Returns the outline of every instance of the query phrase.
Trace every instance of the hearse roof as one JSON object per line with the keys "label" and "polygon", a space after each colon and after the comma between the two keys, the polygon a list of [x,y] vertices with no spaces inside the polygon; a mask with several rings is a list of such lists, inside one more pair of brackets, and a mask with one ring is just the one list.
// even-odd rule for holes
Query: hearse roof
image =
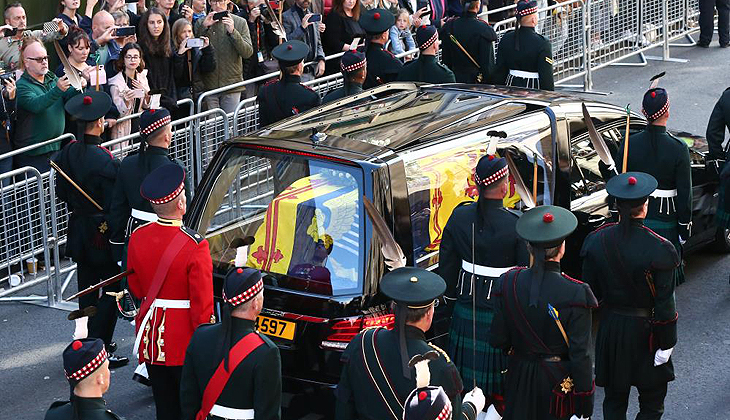
{"label": "hearse roof", "polygon": [[383,152],[398,152],[417,145],[428,145],[455,134],[488,127],[523,114],[541,111],[548,106],[563,103],[579,103],[580,99],[560,93],[501,87],[490,87],[456,84],[441,86],[406,83],[392,83],[337,101],[289,118],[234,142],[251,142],[315,152],[339,155],[338,150],[349,156],[339,156],[349,160],[358,155],[362,159],[383,156]]}

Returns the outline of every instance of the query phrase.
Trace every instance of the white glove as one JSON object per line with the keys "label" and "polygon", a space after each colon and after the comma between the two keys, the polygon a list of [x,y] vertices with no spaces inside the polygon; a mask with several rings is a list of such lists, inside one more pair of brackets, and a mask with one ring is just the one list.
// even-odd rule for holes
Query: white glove
{"label": "white glove", "polygon": [[679,241],[681,245],[683,245],[687,242],[686,241],[680,234],[679,239]]}
{"label": "white glove", "polygon": [[671,348],[666,350],[658,349],[655,354],[654,361],[654,366],[658,366],[668,362],[669,359],[673,351],[673,348]]}
{"label": "white glove", "polygon": [[589,418],[579,417],[578,416],[574,414],[570,419],[571,420],[589,420],[590,416]]}
{"label": "white glove", "polygon": [[462,402],[468,402],[474,405],[477,413],[480,413],[483,409],[486,403],[486,399],[481,389],[476,386],[474,389],[466,394]]}

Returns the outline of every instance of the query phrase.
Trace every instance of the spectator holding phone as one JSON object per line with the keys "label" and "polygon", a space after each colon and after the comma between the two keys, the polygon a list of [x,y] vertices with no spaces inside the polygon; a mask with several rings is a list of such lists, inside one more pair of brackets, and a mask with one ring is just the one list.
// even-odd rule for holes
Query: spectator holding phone
{"label": "spectator holding phone", "polygon": [[161,105],[166,108],[172,110],[176,109],[177,97],[174,76],[174,65],[170,26],[162,9],[152,7],[141,17],[139,29],[139,44],[142,49],[148,71],[147,75],[150,89],[161,94]]}
{"label": "spectator holding phone", "polygon": [[4,10],[4,25],[0,27],[0,36],[5,37],[0,44],[0,66],[7,71],[13,71],[19,68],[20,54],[20,50],[23,39],[31,37],[40,39],[44,43],[62,39],[68,33],[68,26],[60,19],[55,19],[52,21],[58,24],[60,30],[47,33],[41,30],[26,30],[27,24],[26,12],[20,2],[15,2],[7,5]]}
{"label": "spectator holding phone", "polygon": [[407,9],[401,9],[397,15],[395,25],[392,26],[389,32],[390,46],[390,51],[396,55],[404,53],[404,52],[414,50],[416,47],[410,28],[410,15]]}
{"label": "spectator holding phone", "polygon": [[92,35],[92,20],[89,16],[93,15],[93,9],[98,0],[87,0],[85,14],[78,13],[81,4],[81,0],[59,0],[59,15],[56,17],[59,18],[69,27],[75,26],[80,28],[90,36]]}
{"label": "spectator holding phone", "polygon": [[[361,40],[365,38],[365,32],[361,27],[359,23],[361,8],[359,0],[333,0],[333,4],[332,9],[325,19],[326,29],[322,36],[325,54],[330,55],[350,50],[350,45],[355,38],[360,38]],[[338,60],[331,60],[327,65],[327,74],[340,72]]]}
{"label": "spectator holding phone", "polygon": [[[98,64],[106,67],[110,62],[115,60],[119,57],[119,53],[121,49],[119,45],[116,41],[116,28],[114,19],[110,13],[102,10],[95,14],[92,21],[92,35],[91,64],[94,65]],[[113,70],[110,76],[113,76]]]}
{"label": "spectator holding phone", "polygon": [[[142,48],[137,43],[129,43],[121,50],[120,58],[115,65],[118,73],[110,79],[109,84],[112,101],[122,118],[149,108],[150,98],[149,91],[150,91]],[[139,121],[135,119],[118,122],[111,130],[111,138],[115,139],[123,137],[139,130]],[[129,145],[128,141],[112,145],[111,150],[121,149]]]}
{"label": "spectator holding phone", "polygon": [[[90,79],[90,72],[96,67],[89,64],[89,59],[91,42],[88,35],[84,31],[78,27],[72,27],[67,38],[68,61],[72,69],[77,76],[84,77],[89,83]],[[61,77],[66,74],[63,64],[60,64],[55,72],[56,76]]]}
{"label": "spectator holding phone", "polygon": [[322,76],[325,71],[325,55],[322,43],[322,33],[326,31],[326,26],[321,20],[323,15],[311,13],[311,0],[295,0],[294,5],[282,14],[282,24],[289,40],[298,40],[303,42],[309,46],[309,52],[304,61],[317,63],[313,69],[311,66],[305,67],[304,72],[301,76],[302,82],[306,82],[316,77]]}
{"label": "spectator holding phone", "polygon": [[170,28],[179,18],[185,18],[192,22],[192,17],[193,13],[192,9],[183,3],[178,7],[176,0],[156,0],[157,8],[161,10],[168,21]]}
{"label": "spectator holding phone", "polygon": [[[0,84],[2,87],[2,95],[0,99],[0,156],[12,150],[12,140],[15,121],[15,113],[16,83],[13,77],[4,77],[0,79]],[[9,157],[4,159],[0,159],[0,175],[13,169],[13,158]],[[7,186],[10,182],[10,178],[6,178],[0,186]],[[3,205],[7,205],[6,201]]]}
{"label": "spectator holding phone", "polygon": [[[278,63],[271,54],[272,49],[279,44],[279,37],[274,31],[271,21],[271,11],[265,0],[251,0],[243,2],[238,15],[247,21],[253,49],[253,53],[251,57],[244,61],[244,80],[254,78],[266,74],[277,72],[279,70]],[[247,88],[245,93],[247,98],[249,98],[257,95],[259,85],[254,85]]]}
{"label": "spectator holding phone", "polygon": [[198,95],[203,89],[202,85],[201,74],[210,73],[216,69],[216,57],[214,49],[207,37],[194,38],[192,24],[186,20],[180,18],[173,26],[173,46],[175,50],[174,61],[175,81],[178,99],[189,98],[196,100]]}
{"label": "spectator holding phone", "polygon": [[[211,90],[228,85],[243,82],[243,60],[252,56],[253,50],[247,22],[242,17],[228,13],[229,0],[210,0],[211,12],[203,19],[199,19],[195,28],[196,35],[209,38],[210,42],[216,52],[216,67],[214,71],[201,74],[204,90]],[[232,113],[240,102],[241,94],[247,89],[242,87],[206,97],[206,109],[222,108],[226,113]]]}
{"label": "spectator holding phone", "polygon": [[[65,127],[65,119],[59,117],[65,114],[64,102],[79,92],[71,86],[68,76],[57,78],[48,68],[49,63],[47,50],[39,40],[34,38],[26,38],[21,49],[21,61],[24,72],[17,83],[17,120],[14,145],[16,149],[40,143],[62,135]],[[51,169],[48,163],[49,156],[60,149],[60,141],[30,150],[14,157],[16,167],[31,166],[43,173]],[[86,85],[83,80],[82,87]]]}

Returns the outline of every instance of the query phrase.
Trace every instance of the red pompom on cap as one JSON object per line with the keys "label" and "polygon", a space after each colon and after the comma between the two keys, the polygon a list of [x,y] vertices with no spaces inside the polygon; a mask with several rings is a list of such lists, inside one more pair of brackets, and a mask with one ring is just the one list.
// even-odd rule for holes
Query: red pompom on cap
{"label": "red pompom on cap", "polygon": [[242,274],[243,273],[243,269],[242,268],[238,268],[237,271],[238,274]]}
{"label": "red pompom on cap", "polygon": [[492,161],[494,159],[494,155],[489,155],[488,158],[489,161]]}
{"label": "red pompom on cap", "polygon": [[377,13],[374,13],[373,17],[375,20],[379,20],[381,17],[380,13],[379,12],[375,12]]}
{"label": "red pompom on cap", "polygon": [[75,340],[72,344],[72,346],[73,350],[78,351],[83,345],[81,341],[77,340]]}
{"label": "red pompom on cap", "polygon": [[651,92],[651,97],[654,98],[656,97],[656,92]]}
{"label": "red pompom on cap", "polygon": [[92,104],[93,101],[91,97],[89,96],[85,96],[83,99],[83,103],[84,105],[88,105]]}
{"label": "red pompom on cap", "polygon": [[288,45],[287,48],[287,50],[292,50],[293,49],[292,45]]}
{"label": "red pompom on cap", "polygon": [[546,223],[552,223],[554,220],[554,216],[550,213],[545,213],[543,216],[543,221]]}
{"label": "red pompom on cap", "polygon": [[634,177],[632,176],[628,178],[628,184],[631,185],[635,185],[637,183],[637,179]]}
{"label": "red pompom on cap", "polygon": [[154,114],[156,110],[154,108],[149,110],[150,114]]}
{"label": "red pompom on cap", "polygon": [[421,401],[425,400],[427,396],[427,392],[426,391],[422,391],[420,392],[418,397]]}

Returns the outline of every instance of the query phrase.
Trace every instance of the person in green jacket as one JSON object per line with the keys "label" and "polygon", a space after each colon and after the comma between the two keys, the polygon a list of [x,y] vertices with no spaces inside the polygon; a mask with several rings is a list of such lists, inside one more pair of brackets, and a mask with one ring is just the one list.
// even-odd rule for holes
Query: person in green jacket
{"label": "person in green jacket", "polygon": [[[243,60],[252,56],[253,49],[247,22],[242,18],[230,13],[218,20],[214,19],[216,15],[222,12],[227,13],[230,0],[224,0],[210,3],[212,11],[203,19],[198,19],[195,26],[195,35],[209,37],[210,45],[214,47],[216,55],[216,67],[214,71],[201,74],[204,88],[206,91],[241,82],[243,81]],[[227,113],[232,113],[240,102],[241,92],[245,91],[245,86],[206,97],[206,105],[207,109],[221,108]]]}
{"label": "person in green jacket", "polygon": [[[44,46],[38,39],[32,38],[26,40],[21,51],[21,58],[24,70],[23,74],[17,83],[17,122],[14,145],[16,149],[41,143],[59,136],[65,131],[65,119],[64,102],[74,96],[79,91],[72,87],[67,76],[59,78],[49,70],[48,54]],[[61,145],[59,141],[24,152],[14,157],[16,167],[32,166],[42,173],[51,170],[48,161],[52,153],[58,151]]]}
{"label": "person in green jacket", "polygon": [[418,59],[407,64],[400,70],[397,81],[406,81],[423,82],[436,84],[447,83],[456,83],[455,74],[447,67],[440,64],[437,59],[436,55],[440,46],[438,31],[434,26],[420,26],[416,33],[416,41],[420,50],[420,54]]}

